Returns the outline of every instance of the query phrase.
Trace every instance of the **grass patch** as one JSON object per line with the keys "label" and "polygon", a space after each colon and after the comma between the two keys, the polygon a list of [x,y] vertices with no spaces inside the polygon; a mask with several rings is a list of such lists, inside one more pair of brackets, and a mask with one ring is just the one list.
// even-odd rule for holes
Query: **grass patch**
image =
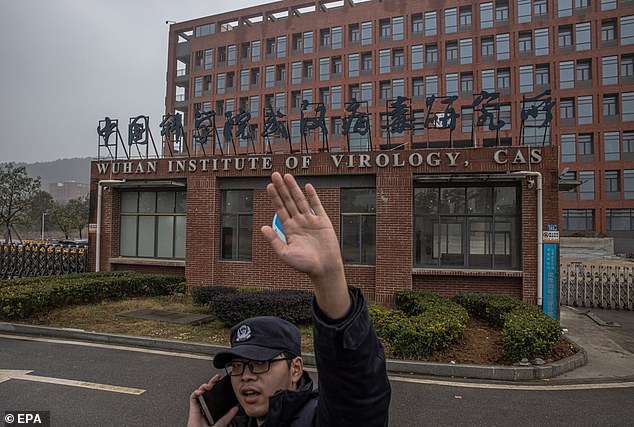
{"label": "grass patch", "polygon": [[[208,314],[206,307],[194,304],[190,295],[179,296],[175,295],[133,298],[119,301],[106,301],[94,304],[88,304],[54,309],[49,312],[23,321],[30,324],[57,327],[81,329],[86,331],[177,340],[183,341],[222,345],[229,346],[229,328],[224,327],[223,322],[217,320],[195,325],[183,325],[157,321],[130,318],[117,315],[118,313],[145,309],[172,311],[201,314]],[[313,353],[312,334],[312,326],[301,326],[302,340],[302,351]]]}

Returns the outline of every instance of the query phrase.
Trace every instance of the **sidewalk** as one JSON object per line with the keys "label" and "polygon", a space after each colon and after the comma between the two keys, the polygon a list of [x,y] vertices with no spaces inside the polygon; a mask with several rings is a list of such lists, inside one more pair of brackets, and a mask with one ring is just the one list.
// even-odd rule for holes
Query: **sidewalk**
{"label": "sidewalk", "polygon": [[561,306],[561,325],[566,331],[564,335],[583,348],[587,355],[587,363],[583,366],[558,376],[556,380],[611,380],[634,379],[634,312],[630,311],[607,310]]}

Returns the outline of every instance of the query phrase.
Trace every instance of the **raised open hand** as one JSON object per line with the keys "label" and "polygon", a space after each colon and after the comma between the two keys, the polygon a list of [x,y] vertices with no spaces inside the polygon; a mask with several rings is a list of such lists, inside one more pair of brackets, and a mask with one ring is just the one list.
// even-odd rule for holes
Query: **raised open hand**
{"label": "raised open hand", "polygon": [[280,240],[274,230],[269,226],[262,227],[262,233],[272,246],[278,257],[290,266],[309,275],[313,282],[318,305],[330,318],[338,318],[345,315],[350,304],[338,240],[330,220],[323,207],[315,189],[310,183],[306,185],[306,194],[301,190],[293,176],[289,174],[282,176],[275,171],[272,175],[272,183],[267,186],[267,191],[280,220],[286,237],[287,243]]}

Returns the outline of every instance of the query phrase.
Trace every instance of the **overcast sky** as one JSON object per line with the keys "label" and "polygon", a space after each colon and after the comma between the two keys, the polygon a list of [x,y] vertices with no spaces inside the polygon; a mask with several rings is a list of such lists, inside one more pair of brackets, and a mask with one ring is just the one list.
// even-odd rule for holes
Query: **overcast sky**
{"label": "overcast sky", "polygon": [[96,157],[98,153],[97,125],[105,117],[118,118],[123,136],[126,141],[128,118],[143,114],[150,116],[150,127],[157,145],[160,140],[159,126],[164,110],[168,31],[167,19],[178,22],[266,3],[271,1],[242,0],[0,0],[0,56],[2,63],[0,70],[0,162],[16,161],[29,163],[76,157]]}

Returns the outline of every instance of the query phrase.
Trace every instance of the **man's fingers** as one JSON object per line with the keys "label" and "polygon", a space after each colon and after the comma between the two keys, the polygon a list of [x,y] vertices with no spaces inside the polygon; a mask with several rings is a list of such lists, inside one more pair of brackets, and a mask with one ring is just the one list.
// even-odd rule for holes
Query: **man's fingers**
{"label": "man's fingers", "polygon": [[306,214],[310,213],[311,206],[309,202],[293,176],[289,174],[284,174],[284,181],[287,185],[290,191],[291,196],[298,210],[302,214]]}
{"label": "man's fingers", "polygon": [[313,185],[309,183],[306,186],[306,193],[308,198],[308,202],[310,206],[316,215],[321,216],[328,216],[324,209],[316,190]]}
{"label": "man's fingers", "polygon": [[[277,172],[272,173],[272,182],[275,187],[276,193],[279,198],[281,203],[281,207],[285,209],[290,217],[298,215],[299,211],[296,203],[291,193],[288,182]],[[278,211],[278,216],[280,215],[279,210],[280,206],[276,206],[276,202],[273,198],[274,206]],[[286,219],[280,218],[283,222]],[[291,181],[294,182],[294,179]],[[297,185],[295,182],[295,186]]]}

